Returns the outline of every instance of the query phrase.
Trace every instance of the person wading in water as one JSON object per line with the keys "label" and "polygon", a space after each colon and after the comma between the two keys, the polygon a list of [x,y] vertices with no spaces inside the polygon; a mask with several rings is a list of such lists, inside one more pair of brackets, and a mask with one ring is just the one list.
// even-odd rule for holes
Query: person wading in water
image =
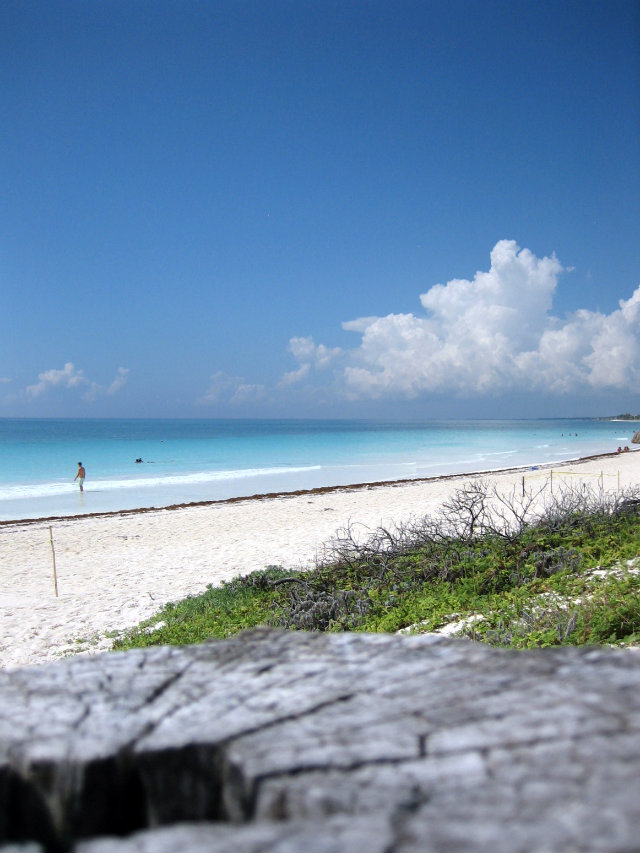
{"label": "person wading in water", "polygon": [[84,491],[83,490],[83,485],[86,474],[85,468],[83,467],[82,462],[78,462],[78,471],[74,480],[78,480],[80,492]]}

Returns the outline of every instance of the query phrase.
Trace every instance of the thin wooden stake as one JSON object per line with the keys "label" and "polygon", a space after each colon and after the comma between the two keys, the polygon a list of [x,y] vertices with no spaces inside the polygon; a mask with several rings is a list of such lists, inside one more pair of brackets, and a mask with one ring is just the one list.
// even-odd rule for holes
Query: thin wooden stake
{"label": "thin wooden stake", "polygon": [[57,576],[56,567],[55,552],[52,532],[52,528],[53,527],[49,526],[50,536],[50,541],[52,553],[53,565],[53,572],[55,592],[56,597],[58,597],[58,591]]}

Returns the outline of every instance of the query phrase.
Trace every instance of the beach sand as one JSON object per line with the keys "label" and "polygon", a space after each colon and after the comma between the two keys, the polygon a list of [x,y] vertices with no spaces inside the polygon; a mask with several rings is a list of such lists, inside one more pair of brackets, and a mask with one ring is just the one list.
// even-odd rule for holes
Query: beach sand
{"label": "beach sand", "polygon": [[[271,565],[299,568],[312,566],[327,542],[341,529],[352,524],[361,536],[381,525],[389,526],[437,512],[444,499],[476,476],[487,479],[506,492],[521,490],[523,476],[528,489],[546,485],[558,490],[562,481],[575,485],[583,482],[610,491],[640,485],[640,453],[629,452],[543,467],[415,481],[338,488],[181,507],[32,521],[0,523],[0,667],[12,667],[38,663],[75,653],[96,653],[110,649],[114,635],[155,614],[165,603],[203,592],[207,586]],[[58,598],[54,590],[53,550],[58,584]]]}

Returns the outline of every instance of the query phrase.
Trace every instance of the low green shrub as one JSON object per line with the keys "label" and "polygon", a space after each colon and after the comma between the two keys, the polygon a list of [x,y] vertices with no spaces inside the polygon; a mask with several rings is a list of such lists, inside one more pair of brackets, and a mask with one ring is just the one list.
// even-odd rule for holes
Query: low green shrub
{"label": "low green shrub", "polygon": [[393,531],[379,529],[365,543],[359,543],[350,529],[342,532],[333,543],[325,560],[310,571],[291,571],[274,566],[208,589],[204,593],[164,607],[157,615],[118,639],[116,648],[160,644],[185,644],[226,637],[256,625],[271,625],[292,630],[361,631],[433,630],[469,615],[484,617],[463,629],[464,635],[477,641],[518,648],[565,644],[636,642],[640,632],[640,581],[634,569],[622,569],[597,579],[588,571],[598,565],[621,567],[640,554],[640,502],[635,491],[622,494],[582,491],[558,493],[540,514],[530,496],[500,498],[488,483],[476,482],[450,498],[440,515]]}

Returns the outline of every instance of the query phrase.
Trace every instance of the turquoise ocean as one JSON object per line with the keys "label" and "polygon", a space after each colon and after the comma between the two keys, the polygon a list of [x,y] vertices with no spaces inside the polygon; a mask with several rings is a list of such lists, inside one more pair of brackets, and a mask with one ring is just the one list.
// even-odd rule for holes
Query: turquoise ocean
{"label": "turquoise ocean", "polygon": [[[189,503],[321,487],[427,477],[548,464],[615,451],[619,445],[629,445],[638,423],[598,419],[490,420],[441,420],[405,423],[379,421],[299,420],[76,419],[0,419],[0,521],[93,513]],[[83,494],[73,482],[79,460],[88,472]]]}

